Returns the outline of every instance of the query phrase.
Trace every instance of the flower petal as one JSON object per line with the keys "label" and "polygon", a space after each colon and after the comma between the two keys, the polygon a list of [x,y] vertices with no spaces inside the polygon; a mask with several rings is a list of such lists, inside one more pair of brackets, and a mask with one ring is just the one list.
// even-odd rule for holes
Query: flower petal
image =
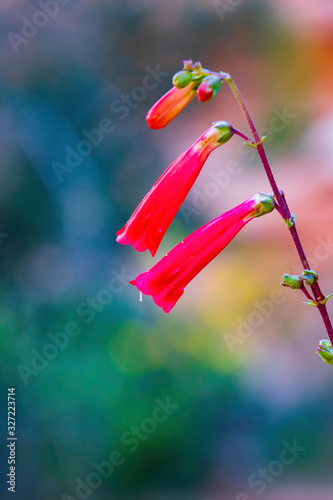
{"label": "flower petal", "polygon": [[147,113],[146,118],[148,126],[153,129],[160,129],[164,127],[184,109],[192,100],[196,94],[196,90],[193,88],[195,84],[192,82],[185,87],[180,89],[175,87],[173,87],[161,98],[157,101]]}
{"label": "flower petal", "polygon": [[175,160],[155,183],[150,191],[139,205],[123,228],[117,232],[117,242],[121,244],[132,244],[137,251],[144,251],[149,249],[152,255],[154,256],[164,235],[198,176],[207,158],[212,151],[221,145],[221,141],[226,142],[232,135],[232,127],[224,122],[218,122],[204,133],[192,146]]}
{"label": "flower petal", "polygon": [[132,283],[144,294],[151,295],[158,306],[162,307],[165,312],[169,312],[182,295],[186,286],[204,267],[220,253],[243,227],[253,218],[273,210],[275,202],[271,199],[271,208],[266,208],[262,202],[264,195],[255,195],[236,207],[232,209],[195,231],[175,247],[148,271],[139,275]]}

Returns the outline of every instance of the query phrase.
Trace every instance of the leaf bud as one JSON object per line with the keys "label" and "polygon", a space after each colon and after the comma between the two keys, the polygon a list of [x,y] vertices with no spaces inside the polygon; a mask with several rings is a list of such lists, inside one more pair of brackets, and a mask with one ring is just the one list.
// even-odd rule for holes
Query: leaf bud
{"label": "leaf bud", "polygon": [[208,75],[210,76],[205,77],[200,84],[197,90],[197,96],[199,101],[201,102],[205,102],[210,100],[214,97],[215,97],[219,90],[221,85],[221,78],[217,76],[213,75]]}

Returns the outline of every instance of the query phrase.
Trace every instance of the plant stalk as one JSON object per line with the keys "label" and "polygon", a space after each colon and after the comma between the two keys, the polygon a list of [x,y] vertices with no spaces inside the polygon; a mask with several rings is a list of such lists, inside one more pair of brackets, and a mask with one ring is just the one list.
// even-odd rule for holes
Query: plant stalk
{"label": "plant stalk", "polygon": [[[292,222],[292,215],[287,204],[283,191],[279,190],[269,163],[264,147],[248,108],[236,84],[229,74],[225,73],[221,73],[223,80],[227,81],[232,91],[242,110],[254,138],[254,143],[264,168],[274,194],[278,207],[279,212],[284,218],[285,222],[291,221],[288,227],[297,252],[302,264],[303,269],[310,269],[308,261],[296,228],[295,221]],[[331,321],[326,308],[326,304],[321,304],[325,297],[317,283],[311,286],[315,300],[318,304],[317,307],[321,315],[332,346],[333,346],[333,330]]]}

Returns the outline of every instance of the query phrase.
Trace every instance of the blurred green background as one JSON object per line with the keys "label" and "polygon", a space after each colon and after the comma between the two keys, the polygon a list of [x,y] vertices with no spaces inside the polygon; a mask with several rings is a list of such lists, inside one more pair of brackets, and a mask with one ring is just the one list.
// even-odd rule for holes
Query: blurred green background
{"label": "blurred green background", "polygon": [[[217,1],[109,0],[55,0],[43,1],[5,0],[1,1],[0,136],[1,155],[0,214],[1,295],[0,308],[2,409],[0,423],[2,431],[1,461],[3,496],[7,498],[7,387],[16,387],[17,413],[17,498],[22,499],[248,500],[260,496],[266,500],[332,499],[332,432],[332,371],[315,353],[318,341],[326,335],[317,310],[303,305],[301,294],[279,287],[282,272],[300,272],[296,253],[277,212],[249,224],[221,254],[190,284],[172,312],[166,316],[146,295],[141,303],[137,289],[127,284],[191,231],[259,191],[271,192],[257,157],[237,137],[211,155],[196,184],[165,237],[155,259],[115,243],[115,235],[164,169],[216,120],[227,120],[247,134],[248,130],[230,90],[224,84],[215,100],[202,105],[196,100],[164,130],[150,131],[144,119],[149,107],[170,88],[173,73],[181,69],[183,59],[200,60],[205,68],[230,72],[238,84],[262,133],[270,132],[266,149],[279,184],[287,195],[312,266],[319,272],[324,293],[332,292],[333,264],[333,4],[324,0]],[[281,465],[280,454],[295,442],[300,449],[293,460]],[[114,125],[109,133],[90,135],[102,122]],[[146,75],[162,72],[148,90]],[[88,134],[96,144],[81,146]]]}

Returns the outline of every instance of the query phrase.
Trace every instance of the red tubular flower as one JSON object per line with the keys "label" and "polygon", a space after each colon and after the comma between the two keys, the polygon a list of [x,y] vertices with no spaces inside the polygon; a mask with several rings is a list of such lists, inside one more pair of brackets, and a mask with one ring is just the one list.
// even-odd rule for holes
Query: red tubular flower
{"label": "red tubular flower", "polygon": [[142,293],[152,296],[155,303],[168,313],[183,294],[186,286],[206,265],[220,253],[243,227],[252,219],[268,213],[274,209],[275,205],[274,199],[270,195],[257,194],[197,230],[187,237],[167,254],[154,266],[148,271],[137,276],[135,280],[130,282],[138,288]]}
{"label": "red tubular flower", "polygon": [[234,129],[228,122],[217,122],[204,133],[191,147],[177,158],[160,177],[139,205],[123,228],[117,232],[117,242],[121,244],[132,244],[136,250],[141,251],[150,250],[153,257],[164,235],[200,172],[207,158],[212,151],[232,137]]}
{"label": "red tubular flower", "polygon": [[178,88],[174,87],[158,100],[147,113],[146,118],[148,126],[152,129],[160,129],[164,127],[186,107],[196,95],[196,90],[194,90],[195,83],[193,82],[182,88]]}

